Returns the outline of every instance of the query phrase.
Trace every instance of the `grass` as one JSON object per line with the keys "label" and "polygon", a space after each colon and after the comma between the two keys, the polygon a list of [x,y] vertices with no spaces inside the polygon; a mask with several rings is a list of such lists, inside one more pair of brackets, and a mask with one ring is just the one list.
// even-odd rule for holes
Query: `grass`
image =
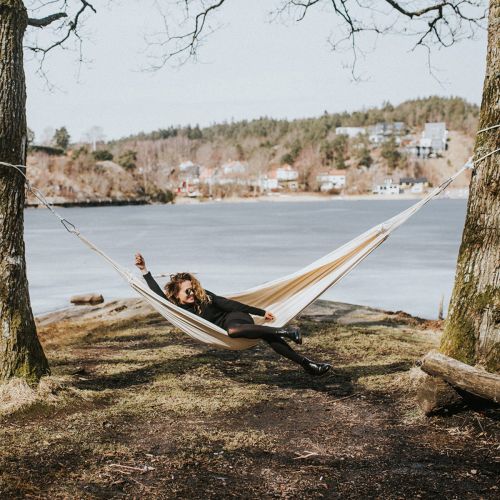
{"label": "grass", "polygon": [[[245,352],[217,351],[195,343],[153,314],[137,319],[55,323],[40,328],[40,336],[53,370],[34,391],[21,381],[12,381],[0,389],[0,495],[5,498],[139,498],[303,497],[342,496],[380,494],[389,498],[395,490],[408,497],[439,490],[446,498],[444,476],[459,489],[491,493],[495,481],[484,463],[485,456],[494,451],[492,434],[498,429],[491,416],[463,413],[448,419],[425,419],[417,410],[413,399],[410,372],[415,360],[439,343],[439,333],[405,321],[363,326],[344,326],[330,321],[318,322],[306,317],[300,321],[306,343],[299,349],[310,357],[333,362],[334,370],[328,378],[314,379],[264,345]],[[411,469],[403,484],[396,475],[402,463],[440,463],[439,468]],[[458,426],[462,418],[471,429],[465,439],[441,430]],[[473,478],[465,476],[467,467],[481,468],[481,474]],[[441,455],[442,447],[453,449],[446,458]]]}

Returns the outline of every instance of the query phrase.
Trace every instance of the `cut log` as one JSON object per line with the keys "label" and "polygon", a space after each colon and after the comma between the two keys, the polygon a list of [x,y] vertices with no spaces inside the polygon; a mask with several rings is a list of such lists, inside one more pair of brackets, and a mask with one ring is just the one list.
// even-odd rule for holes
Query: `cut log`
{"label": "cut log", "polygon": [[495,374],[466,364],[435,351],[431,351],[422,359],[420,367],[427,374],[441,378],[453,386],[479,397],[498,403],[500,402],[500,375]]}
{"label": "cut log", "polygon": [[89,305],[87,304],[94,305],[99,304],[104,302],[103,296],[99,294],[89,294],[85,295],[78,295],[70,297],[70,302],[75,305]]}

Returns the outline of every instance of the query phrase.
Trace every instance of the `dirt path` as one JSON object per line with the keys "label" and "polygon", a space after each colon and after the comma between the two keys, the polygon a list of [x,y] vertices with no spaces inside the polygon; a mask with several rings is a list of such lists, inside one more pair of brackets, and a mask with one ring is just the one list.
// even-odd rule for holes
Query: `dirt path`
{"label": "dirt path", "polygon": [[300,319],[306,341],[302,349],[314,358],[329,360],[336,366],[328,378],[313,379],[263,345],[244,353],[209,350],[194,343],[134,301],[125,301],[100,308],[79,309],[76,314],[65,312],[40,320],[41,336],[53,370],[42,394],[34,395],[32,402],[0,416],[0,498],[436,498],[498,498],[499,414],[495,409],[476,411],[457,406],[452,414],[423,417],[415,407],[408,373],[415,359],[437,344],[436,325],[403,315],[319,301]]}

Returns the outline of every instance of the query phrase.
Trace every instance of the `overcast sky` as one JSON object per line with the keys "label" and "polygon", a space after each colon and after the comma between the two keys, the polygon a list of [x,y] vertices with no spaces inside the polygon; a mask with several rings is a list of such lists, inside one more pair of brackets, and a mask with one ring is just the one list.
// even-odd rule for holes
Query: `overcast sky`
{"label": "overcast sky", "polygon": [[426,51],[422,48],[410,53],[411,41],[403,37],[390,36],[379,39],[376,50],[360,61],[358,69],[365,79],[360,83],[353,82],[350,70],[344,67],[351,55],[331,52],[327,40],[338,21],[335,17],[319,10],[313,11],[300,23],[269,22],[268,12],[273,3],[265,0],[232,0],[222,10],[216,19],[224,25],[207,40],[200,52],[200,61],[175,68],[167,67],[155,73],[140,71],[148,63],[144,34],[157,28],[159,17],[154,1],[114,1],[110,8],[102,7],[86,23],[85,57],[91,61],[79,68],[76,52],[56,50],[49,55],[45,65],[51,84],[59,88],[49,93],[43,80],[35,74],[36,65],[29,61],[26,65],[28,94],[28,123],[39,141],[47,127],[67,126],[73,140],[80,140],[87,129],[97,125],[102,127],[107,139],[117,138],[128,134],[176,125],[196,124],[205,125],[226,120],[252,119],[261,116],[292,118],[317,116],[326,111],[354,110],[381,104],[385,99],[395,104],[407,99],[431,95],[460,96],[479,104],[484,76],[486,33],[481,33],[472,41],[464,41],[451,48],[433,51],[432,63],[441,82],[429,74]]}

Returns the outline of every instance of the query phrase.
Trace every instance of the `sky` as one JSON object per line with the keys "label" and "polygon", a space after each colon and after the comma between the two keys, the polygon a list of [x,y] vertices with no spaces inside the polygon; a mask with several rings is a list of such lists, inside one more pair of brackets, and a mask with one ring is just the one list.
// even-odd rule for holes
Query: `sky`
{"label": "sky", "polygon": [[433,75],[429,71],[427,50],[421,48],[411,51],[413,45],[408,36],[380,36],[376,45],[357,65],[360,82],[353,81],[351,70],[346,66],[351,60],[351,52],[332,52],[327,39],[337,30],[337,18],[325,11],[313,10],[300,22],[277,20],[270,22],[269,10],[280,2],[266,0],[232,0],[214,18],[220,27],[208,37],[199,52],[198,60],[180,66],[171,64],[155,72],[147,71],[151,61],[151,48],[145,43],[145,36],[161,29],[161,17],[155,1],[115,0],[101,7],[94,3],[99,11],[86,19],[83,43],[84,64],[78,64],[78,52],[71,50],[56,50],[48,54],[44,67],[52,90],[48,89],[46,81],[38,75],[36,61],[26,59],[28,125],[35,133],[35,142],[41,142],[48,129],[66,126],[73,140],[81,140],[87,130],[95,126],[102,127],[107,140],[176,125],[198,124],[204,126],[217,122],[256,118],[263,116],[288,119],[317,116],[325,112],[352,111],[379,105],[386,101],[396,104],[408,99],[433,95],[462,97],[473,103],[480,103],[485,66],[486,32],[480,32],[474,40],[465,40],[449,48],[432,50]]}

